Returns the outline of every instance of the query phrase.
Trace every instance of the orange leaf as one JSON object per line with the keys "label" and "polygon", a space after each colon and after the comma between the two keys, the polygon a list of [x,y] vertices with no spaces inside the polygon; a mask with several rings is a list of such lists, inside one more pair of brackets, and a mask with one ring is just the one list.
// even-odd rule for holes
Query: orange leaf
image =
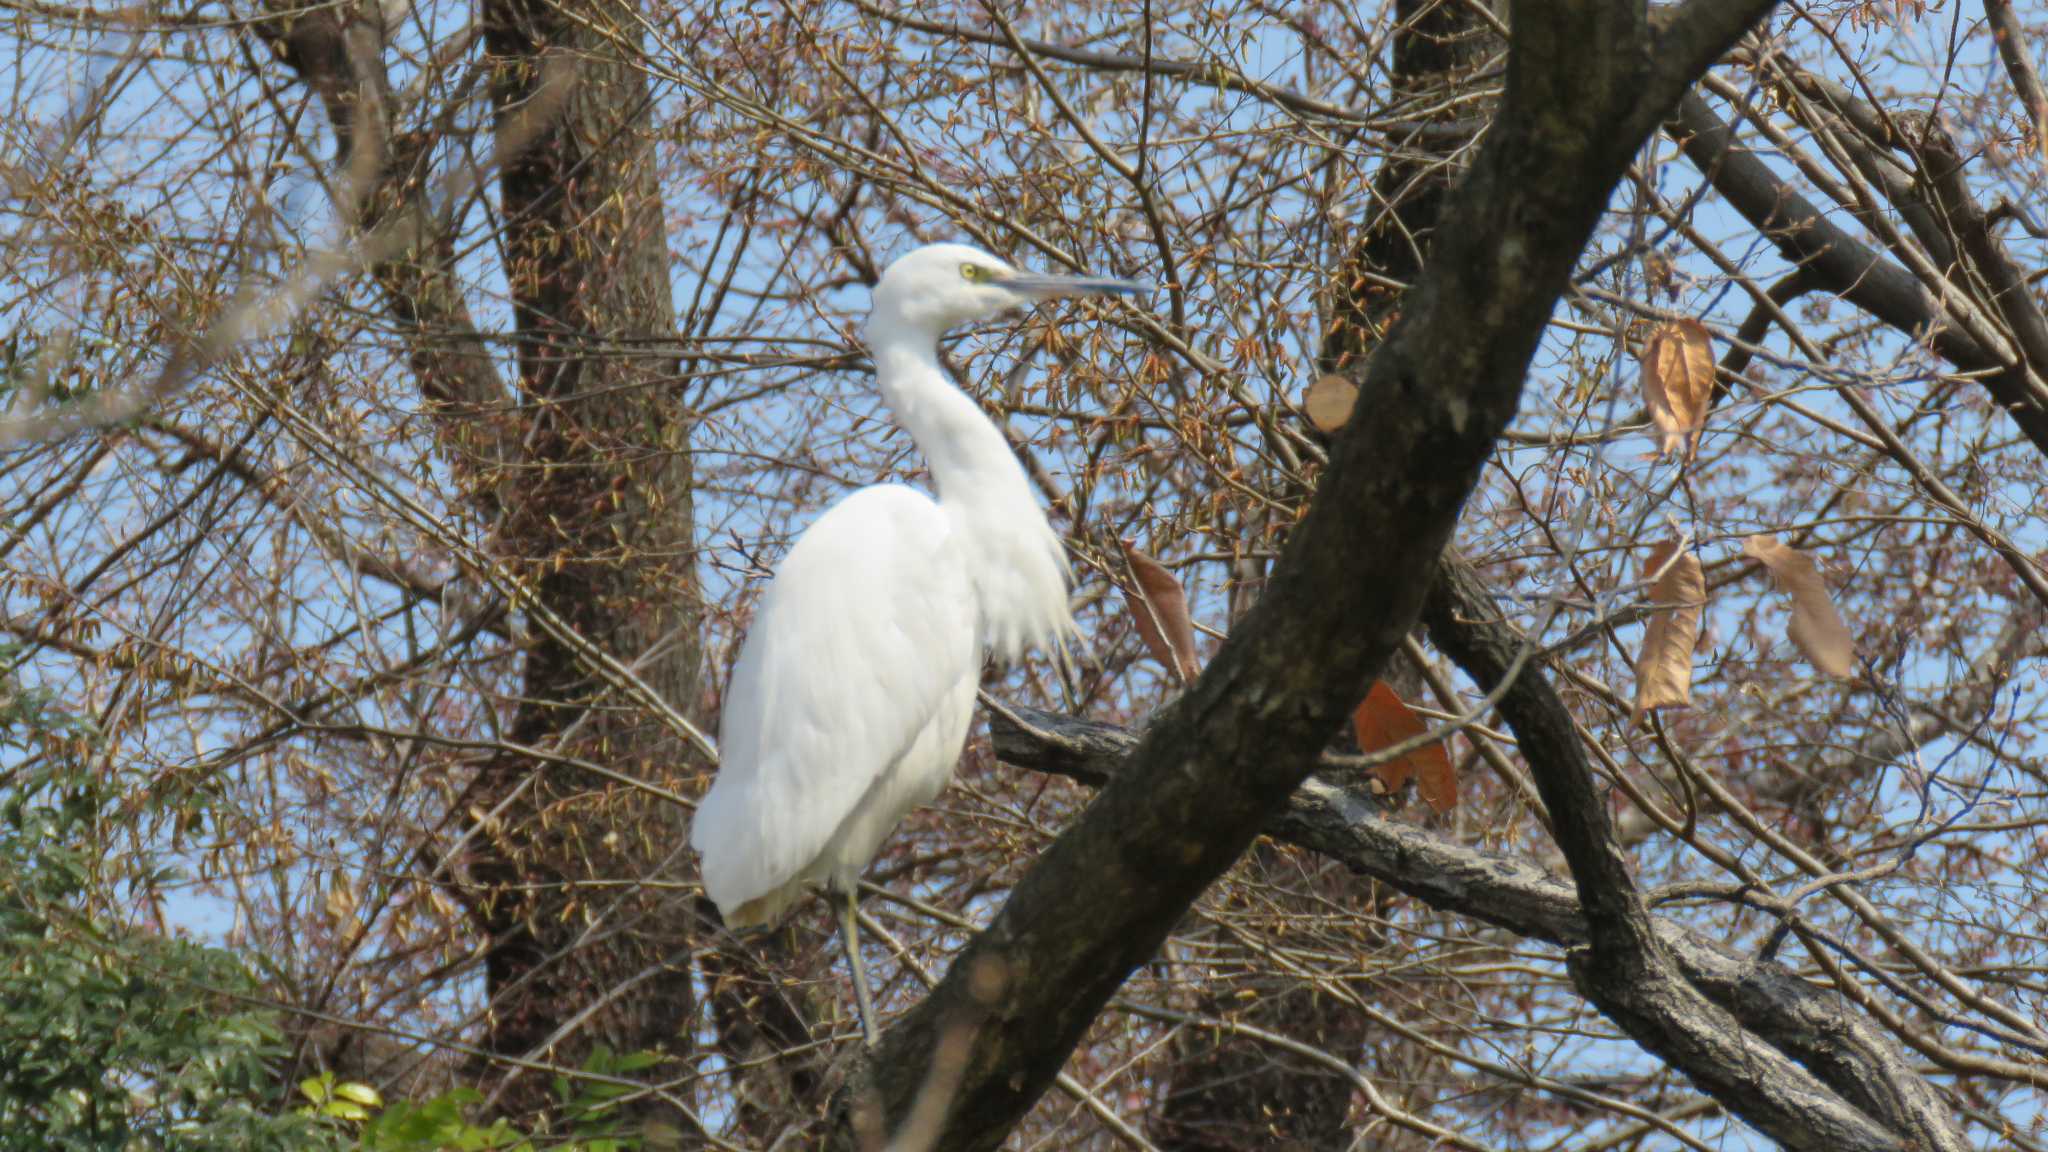
{"label": "orange leaf", "polygon": [[1184,591],[1172,573],[1128,540],[1122,540],[1121,546],[1136,583],[1136,589],[1126,589],[1125,598],[1141,637],[1150,653],[1173,672],[1181,683],[1191,683],[1199,673],[1200,663]]}
{"label": "orange leaf", "polygon": [[1830,598],[1825,581],[1809,556],[1778,541],[1773,535],[1757,535],[1745,541],[1745,551],[1768,567],[1779,585],[1792,596],[1792,618],[1786,634],[1817,669],[1831,676],[1848,677],[1856,670],[1854,640]]}
{"label": "orange leaf", "polygon": [[[1422,797],[1438,813],[1448,812],[1457,802],[1456,777],[1443,742],[1423,746],[1371,770],[1390,792],[1396,792],[1413,778]],[[1353,716],[1354,733],[1361,750],[1369,754],[1426,733],[1428,725],[1383,681],[1376,680]]]}
{"label": "orange leaf", "polygon": [[1652,708],[1689,705],[1693,656],[1706,592],[1702,568],[1697,556],[1674,540],[1659,544],[1652,550],[1645,567],[1645,577],[1655,577],[1649,598],[1658,609],[1648,620],[1635,668],[1637,690],[1634,711],[1636,718]]}
{"label": "orange leaf", "polygon": [[1326,374],[1317,379],[1303,395],[1303,407],[1311,423],[1319,430],[1327,434],[1333,433],[1349,421],[1359,393],[1358,386],[1348,379],[1338,374]]}
{"label": "orange leaf", "polygon": [[1682,450],[1688,460],[1693,456],[1709,407],[1716,370],[1710,335],[1704,325],[1691,318],[1660,324],[1651,332],[1643,354],[1641,379],[1648,410],[1661,435],[1663,454]]}

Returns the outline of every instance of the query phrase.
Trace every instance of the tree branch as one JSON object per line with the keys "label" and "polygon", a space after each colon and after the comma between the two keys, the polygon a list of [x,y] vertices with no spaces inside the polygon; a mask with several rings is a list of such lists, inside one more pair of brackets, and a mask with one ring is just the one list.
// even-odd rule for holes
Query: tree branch
{"label": "tree branch", "polygon": [[[1224,91],[1245,92],[1286,110],[1392,134],[1453,139],[1469,137],[1472,124],[1369,116],[1346,107],[1263,82],[1215,60],[1182,60],[1153,56],[1111,53],[1022,37],[1014,42],[1031,54],[1100,73],[1113,74],[1144,73],[1183,80],[1192,85]],[[967,42],[1008,49],[1014,47],[1011,38],[998,31],[988,31],[959,24],[917,18],[903,9],[866,0],[853,0],[853,7],[872,18],[936,37],[946,42]]]}
{"label": "tree branch", "polygon": [[1740,1022],[1685,979],[1657,934],[1611,828],[1607,798],[1597,789],[1572,717],[1539,668],[1527,663],[1527,641],[1507,627],[1485,586],[1458,564],[1443,566],[1423,613],[1433,641],[1489,693],[1509,682],[1498,703],[1551,813],[1555,839],[1572,868],[1587,927],[1587,945],[1569,951],[1566,962],[1581,992],[1647,1050],[1661,1057],[1738,1115],[1788,1148],[1896,1150],[1907,1146],[1780,1050],[1757,1044]]}
{"label": "tree branch", "polygon": [[469,312],[453,273],[454,220],[428,212],[423,168],[430,154],[430,134],[396,132],[397,104],[383,60],[383,19],[373,8],[367,16],[337,7],[302,8],[292,0],[265,0],[274,17],[266,29],[282,59],[320,99],[337,136],[336,169],[346,177],[337,190],[342,211],[364,235],[387,233],[372,259],[371,272],[405,337],[408,357],[423,394],[439,418],[433,423],[440,443],[465,480],[467,495],[490,512],[498,508],[497,483],[519,456],[519,440],[507,411],[508,392],[492,367],[495,360]]}
{"label": "tree branch", "polygon": [[1964,253],[1983,280],[1998,314],[2005,320],[2025,364],[2032,364],[2048,375],[2048,320],[2035,300],[2025,275],[1996,235],[1970,191],[1961,158],[1953,142],[1939,126],[1930,122],[1912,147],[1921,162],[1922,172],[1932,186],[1935,199],[1948,225],[1959,236]]}
{"label": "tree branch", "polygon": [[[1801,1063],[1844,1098],[1898,1132],[1912,1134],[1928,1150],[1960,1152],[1967,1147],[1938,1092],[1919,1073],[1895,1040],[1834,993],[1808,983],[1776,961],[1754,962],[1679,921],[1652,916],[1653,931],[1685,980],[1734,1017],[1762,1044],[1772,1045]],[[1584,947],[1591,938],[1574,889],[1527,859],[1466,847],[1422,828],[1385,817],[1372,797],[1311,776],[1262,829],[1271,838],[1324,855],[1442,911],[1472,918],[1526,938],[1566,948]],[[1014,706],[990,708],[990,733],[997,757],[1006,763],[1102,787],[1125,768],[1139,735],[1114,726]],[[1460,626],[1513,633],[1504,622],[1474,616]]]}
{"label": "tree branch", "polygon": [[1028,872],[988,928],[970,941],[937,989],[894,1026],[836,1100],[833,1145],[858,1147],[861,1132],[892,1131],[910,1113],[947,1033],[977,1024],[959,1067],[936,1070],[954,1080],[940,1139],[945,1148],[993,1149],[1046,1088],[1095,1016],[1132,969],[1150,957],[1192,901],[1239,856],[1315,765],[1323,745],[1416,619],[1433,568],[1482,465],[1517,407],[1527,364],[1618,177],[1666,107],[1645,103],[1645,92],[1676,94],[1694,79],[1656,54],[1643,4],[1619,0],[1556,0],[1517,11],[1502,112],[1452,202],[1431,259],[1388,338],[1363,369],[1362,391],[1371,398],[1338,437],[1312,507],[1291,538],[1267,590],[1196,684],[1148,731],[1128,766]]}
{"label": "tree branch", "polygon": [[2037,148],[2043,149],[2044,159],[2048,159],[2048,90],[2044,87],[2027,46],[2025,30],[2017,18],[2010,0],[1984,0],[1984,13],[1993,30],[1998,50],[2015,90],[2027,111]]}
{"label": "tree branch", "polygon": [[1641,117],[1630,126],[1644,135],[1653,130],[1666,108],[1685,95],[1695,81],[1745,37],[1777,6],[1773,0],[1691,0],[1683,5],[1657,8],[1652,13],[1654,53],[1666,63],[1656,85],[1647,91],[1638,111]]}
{"label": "tree branch", "polygon": [[1698,94],[1687,94],[1667,127],[1705,178],[1729,203],[1777,246],[1784,258],[1800,266],[1822,286],[1911,338],[1927,340],[1935,352],[1964,369],[1978,373],[1986,389],[2040,451],[2048,455],[2048,409],[2033,394],[2024,357],[2008,361],[1944,320],[1939,304],[1908,270],[1880,255],[1831,220],[1755,155],[1736,146],[1734,132]]}

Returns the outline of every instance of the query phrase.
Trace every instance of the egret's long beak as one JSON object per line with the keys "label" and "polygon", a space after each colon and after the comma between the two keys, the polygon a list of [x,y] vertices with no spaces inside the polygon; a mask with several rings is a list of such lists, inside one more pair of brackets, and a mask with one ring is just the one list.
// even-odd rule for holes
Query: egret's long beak
{"label": "egret's long beak", "polygon": [[1137,295],[1152,291],[1152,285],[1141,281],[1096,277],[1046,275],[1026,273],[1015,273],[1002,279],[1001,284],[1018,294],[1036,299],[1083,295]]}

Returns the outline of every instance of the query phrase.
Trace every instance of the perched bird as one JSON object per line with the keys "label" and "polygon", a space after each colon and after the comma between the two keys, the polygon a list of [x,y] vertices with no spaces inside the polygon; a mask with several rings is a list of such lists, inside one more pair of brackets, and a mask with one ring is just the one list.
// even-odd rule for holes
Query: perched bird
{"label": "perched bird", "polygon": [[860,875],[902,816],[942,792],[965,744],[985,650],[1008,662],[1033,645],[1058,645],[1072,631],[1065,555],[1002,431],[947,378],[937,348],[947,330],[1056,296],[1139,292],[1145,286],[1125,280],[1029,274],[970,246],[941,244],[918,248],[891,264],[875,287],[866,332],[881,395],[927,458],[939,499],[895,483],[865,487],[838,501],[805,532],[783,560],[759,603],[724,699],[720,724],[721,766],[692,823],[691,844],[701,854],[703,887],[734,931],[770,927],[813,884],[840,897],[841,928],[867,1043],[878,1036],[858,945],[857,891]]}

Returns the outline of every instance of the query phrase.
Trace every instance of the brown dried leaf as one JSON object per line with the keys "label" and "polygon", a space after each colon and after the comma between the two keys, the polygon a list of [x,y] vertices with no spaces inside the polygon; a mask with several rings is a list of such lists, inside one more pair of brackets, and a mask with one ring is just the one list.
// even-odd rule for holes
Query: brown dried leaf
{"label": "brown dried leaf", "polygon": [[1856,668],[1854,640],[1833,603],[1824,580],[1811,557],[1780,542],[1772,535],[1757,535],[1745,541],[1745,552],[1765,565],[1792,599],[1792,618],[1786,634],[1818,670],[1835,677],[1850,677]]}
{"label": "brown dried leaf", "polygon": [[1127,605],[1133,616],[1141,638],[1152,655],[1173,672],[1181,683],[1191,683],[1199,673],[1200,662],[1184,591],[1172,573],[1128,540],[1122,540],[1121,546],[1137,587],[1124,590]]}
{"label": "brown dried leaf", "polygon": [[1691,665],[1706,593],[1702,567],[1697,556],[1675,539],[1655,546],[1645,564],[1645,578],[1654,577],[1649,600],[1659,608],[1648,620],[1635,668],[1637,687],[1633,713],[1638,717],[1653,708],[1690,705]]}
{"label": "brown dried leaf", "polygon": [[1642,385],[1649,412],[1661,434],[1663,454],[1682,450],[1688,460],[1693,457],[1711,400],[1715,369],[1711,338],[1705,326],[1695,320],[1685,319],[1659,324],[1650,335],[1642,357]]}
{"label": "brown dried leaf", "polygon": [[1353,382],[1341,375],[1327,374],[1314,381],[1303,397],[1303,407],[1311,423],[1319,430],[1327,434],[1333,433],[1347,423],[1352,413],[1359,391]]}
{"label": "brown dried leaf", "polygon": [[356,913],[359,903],[355,891],[346,875],[337,870],[331,877],[324,903],[325,910],[335,923],[345,928],[353,928],[357,922]]}
{"label": "brown dried leaf", "polygon": [[[1456,777],[1444,743],[1440,741],[1414,750],[1401,757],[1370,769],[1391,793],[1397,791],[1413,778],[1422,797],[1438,814],[1448,812],[1457,802]],[[1370,754],[1427,732],[1427,725],[1384,681],[1376,681],[1353,715],[1353,732],[1362,751]]]}

